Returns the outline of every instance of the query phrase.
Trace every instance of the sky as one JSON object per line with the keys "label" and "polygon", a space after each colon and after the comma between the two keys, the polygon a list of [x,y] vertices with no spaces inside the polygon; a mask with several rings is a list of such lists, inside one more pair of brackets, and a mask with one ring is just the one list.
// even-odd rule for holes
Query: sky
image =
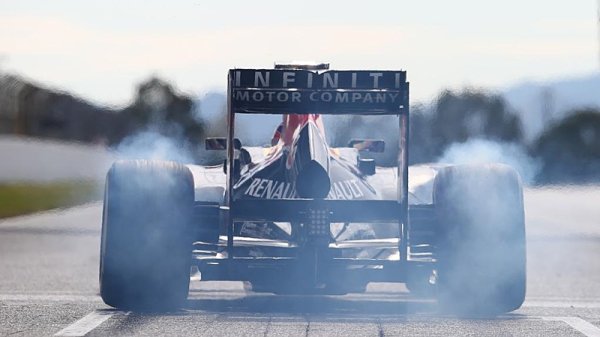
{"label": "sky", "polygon": [[114,0],[92,1],[68,0],[1,0],[0,5],[0,71],[21,74],[39,83],[68,91],[101,104],[126,105],[133,97],[136,84],[155,74],[172,82],[182,91],[200,97],[213,90],[225,91],[227,70],[234,67],[269,68],[275,62],[301,60],[331,63],[333,69],[407,70],[413,102],[430,100],[445,88],[482,87],[498,90],[523,80],[544,80],[573,77],[597,72],[600,66],[598,55],[597,0],[560,1],[526,0],[483,1],[479,0],[428,0],[414,1],[400,0],[338,1],[312,0],[292,1],[162,0]]}

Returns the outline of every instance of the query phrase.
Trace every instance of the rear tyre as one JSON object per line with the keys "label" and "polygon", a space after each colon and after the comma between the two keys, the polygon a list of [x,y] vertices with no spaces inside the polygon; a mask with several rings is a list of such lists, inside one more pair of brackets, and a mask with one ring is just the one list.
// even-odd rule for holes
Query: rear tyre
{"label": "rear tyre", "polygon": [[116,162],[108,172],[105,189],[100,260],[100,294],[106,304],[118,308],[140,310],[165,310],[179,308],[185,303],[188,294],[192,243],[190,224],[194,199],[193,177],[185,166],[170,162],[136,160]]}
{"label": "rear tyre", "polygon": [[522,187],[517,173],[508,166],[497,164],[493,165],[471,165],[447,167],[440,170],[434,182],[434,201],[440,223],[438,241],[438,261],[437,280],[438,300],[442,310],[465,314],[497,314],[511,311],[520,307],[524,301],[526,286],[526,247]]}

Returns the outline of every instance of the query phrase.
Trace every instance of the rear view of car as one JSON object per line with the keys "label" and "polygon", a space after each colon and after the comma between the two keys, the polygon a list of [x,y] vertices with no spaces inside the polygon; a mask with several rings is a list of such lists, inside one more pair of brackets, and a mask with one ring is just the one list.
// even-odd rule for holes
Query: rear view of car
{"label": "rear view of car", "polygon": [[[231,69],[228,78],[228,131],[225,138],[207,140],[207,149],[226,151],[224,165],[209,167],[150,161],[117,162],[108,173],[104,208],[100,272],[101,294],[105,302],[113,307],[137,309],[181,307],[187,298],[190,265],[197,267],[203,280],[231,280],[248,282],[254,291],[282,294],[341,294],[365,291],[368,282],[403,282],[416,296],[438,296],[441,308],[454,311],[499,313],[514,310],[523,303],[525,292],[525,248],[522,191],[518,175],[508,167],[499,165],[473,166],[434,165],[408,168],[409,85],[404,71],[332,71],[326,66],[279,65],[274,69]],[[343,147],[333,147],[327,141],[322,116],[357,115],[391,117],[398,126],[399,145],[398,164],[393,168],[381,168],[365,153],[385,151],[384,141],[376,139],[358,139]],[[246,147],[234,135],[236,118],[240,114],[270,114],[283,116],[273,141],[267,148]]]}

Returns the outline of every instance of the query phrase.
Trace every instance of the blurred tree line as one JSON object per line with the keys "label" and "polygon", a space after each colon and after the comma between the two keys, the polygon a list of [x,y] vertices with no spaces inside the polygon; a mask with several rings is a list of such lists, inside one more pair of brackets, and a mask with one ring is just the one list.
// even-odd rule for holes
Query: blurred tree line
{"label": "blurred tree line", "polygon": [[140,132],[147,131],[168,139],[178,148],[186,148],[195,153],[195,147],[203,141],[205,130],[203,124],[195,118],[194,109],[195,104],[193,98],[178,92],[167,81],[152,77],[137,86],[134,98],[129,105],[121,109],[96,105],[67,93],[47,88],[17,76],[7,75],[0,75],[0,133],[21,135],[106,145],[116,147],[125,139]]}
{"label": "blurred tree line", "polygon": [[[431,106],[417,105],[411,107],[410,122],[409,156],[410,164],[436,162],[451,145],[463,143],[475,139],[481,139],[518,146],[536,162],[540,164],[535,183],[544,184],[585,183],[600,182],[600,110],[591,108],[572,111],[566,114],[565,118],[556,121],[545,129],[543,133],[532,142],[526,143],[519,113],[511,109],[500,95],[477,90],[465,90],[461,92],[444,91]],[[352,116],[340,122],[334,141],[336,146],[343,146],[354,138],[367,138],[378,135],[386,141],[387,151],[382,155],[373,155],[381,165],[395,165],[397,161],[398,141],[397,135],[398,125],[397,117]]]}
{"label": "blurred tree line", "polygon": [[204,128],[200,121],[196,120],[193,113],[194,103],[193,98],[176,92],[170,84],[160,79],[154,77],[138,85],[136,95],[132,104],[124,109],[121,113],[128,117],[131,129],[138,130],[150,127],[165,136],[175,139],[181,139],[194,144],[199,143],[203,140],[204,132]]}
{"label": "blurred tree line", "polygon": [[[467,90],[459,93],[445,90],[431,106],[419,105],[411,106],[410,119],[409,158],[411,164],[434,162],[439,158],[447,147],[455,143],[462,143],[475,138],[480,138],[503,142],[509,142],[520,143],[524,137],[519,118],[507,105],[501,96],[486,93],[479,91]],[[398,139],[398,122],[397,117],[386,116],[382,117],[362,116],[356,115],[351,117],[340,125],[340,131],[335,139],[335,145],[342,146],[351,139],[356,138],[383,137],[389,151],[385,154],[377,157],[379,165],[395,165],[397,161]]]}
{"label": "blurred tree line", "polygon": [[21,135],[91,143],[111,143],[116,142],[128,133],[127,125],[128,121],[124,116],[114,109],[99,106],[61,91],[49,89],[17,76],[4,74],[0,74],[0,133]]}
{"label": "blurred tree line", "polygon": [[[171,140],[176,147],[187,149],[195,161],[206,163],[207,158],[215,159],[202,150],[205,136],[225,136],[225,109],[210,113],[218,117],[204,118],[203,105],[190,96],[179,92],[169,83],[153,76],[137,86],[135,97],[127,107],[120,109],[100,107],[65,93],[47,89],[14,76],[0,76],[0,133],[13,133],[118,146],[125,139],[140,132],[149,130]],[[410,164],[436,162],[451,145],[463,143],[473,139],[482,139],[517,145],[542,164],[537,179],[537,183],[600,182],[600,111],[596,109],[584,109],[567,113],[565,118],[550,125],[532,142],[525,141],[519,112],[513,110],[500,95],[479,90],[443,91],[432,104],[411,106],[410,119]],[[386,142],[386,153],[375,156],[380,165],[395,165],[398,149],[398,118],[393,116],[335,116],[334,131],[330,136],[334,146],[344,146],[353,138],[383,138]]]}
{"label": "blurred tree line", "polygon": [[529,151],[542,160],[542,168],[538,178],[538,183],[544,184],[549,183],[600,183],[600,110],[588,108],[574,111],[566,117],[548,127],[534,143]]}

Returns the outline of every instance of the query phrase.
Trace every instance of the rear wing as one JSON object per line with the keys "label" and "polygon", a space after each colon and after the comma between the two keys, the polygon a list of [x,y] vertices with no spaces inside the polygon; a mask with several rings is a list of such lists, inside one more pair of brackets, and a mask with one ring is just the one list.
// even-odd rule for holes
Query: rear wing
{"label": "rear wing", "polygon": [[231,206],[233,179],[232,175],[234,162],[234,135],[236,114],[348,114],[371,115],[399,115],[399,126],[400,138],[398,162],[398,202],[407,206],[408,154],[409,84],[406,80],[406,71],[340,71],[330,70],[320,72],[316,69],[285,69],[230,69],[228,76],[228,99],[227,103],[228,117],[227,158],[227,206]]}
{"label": "rear wing", "polygon": [[396,115],[408,113],[408,93],[409,85],[406,81],[406,71],[331,71],[319,72],[306,70],[274,69],[234,69],[229,72],[230,84],[229,90],[231,106],[234,113],[289,114],[307,114],[311,113],[326,114]]}
{"label": "rear wing", "polygon": [[233,248],[233,219],[236,212],[232,196],[235,147],[235,114],[326,114],[391,115],[399,116],[399,140],[397,202],[400,209],[398,216],[400,223],[400,242],[401,260],[406,261],[408,226],[408,152],[409,84],[406,80],[406,71],[320,71],[305,69],[231,69],[228,75],[228,89],[227,182],[226,204],[227,240],[228,252]]}

